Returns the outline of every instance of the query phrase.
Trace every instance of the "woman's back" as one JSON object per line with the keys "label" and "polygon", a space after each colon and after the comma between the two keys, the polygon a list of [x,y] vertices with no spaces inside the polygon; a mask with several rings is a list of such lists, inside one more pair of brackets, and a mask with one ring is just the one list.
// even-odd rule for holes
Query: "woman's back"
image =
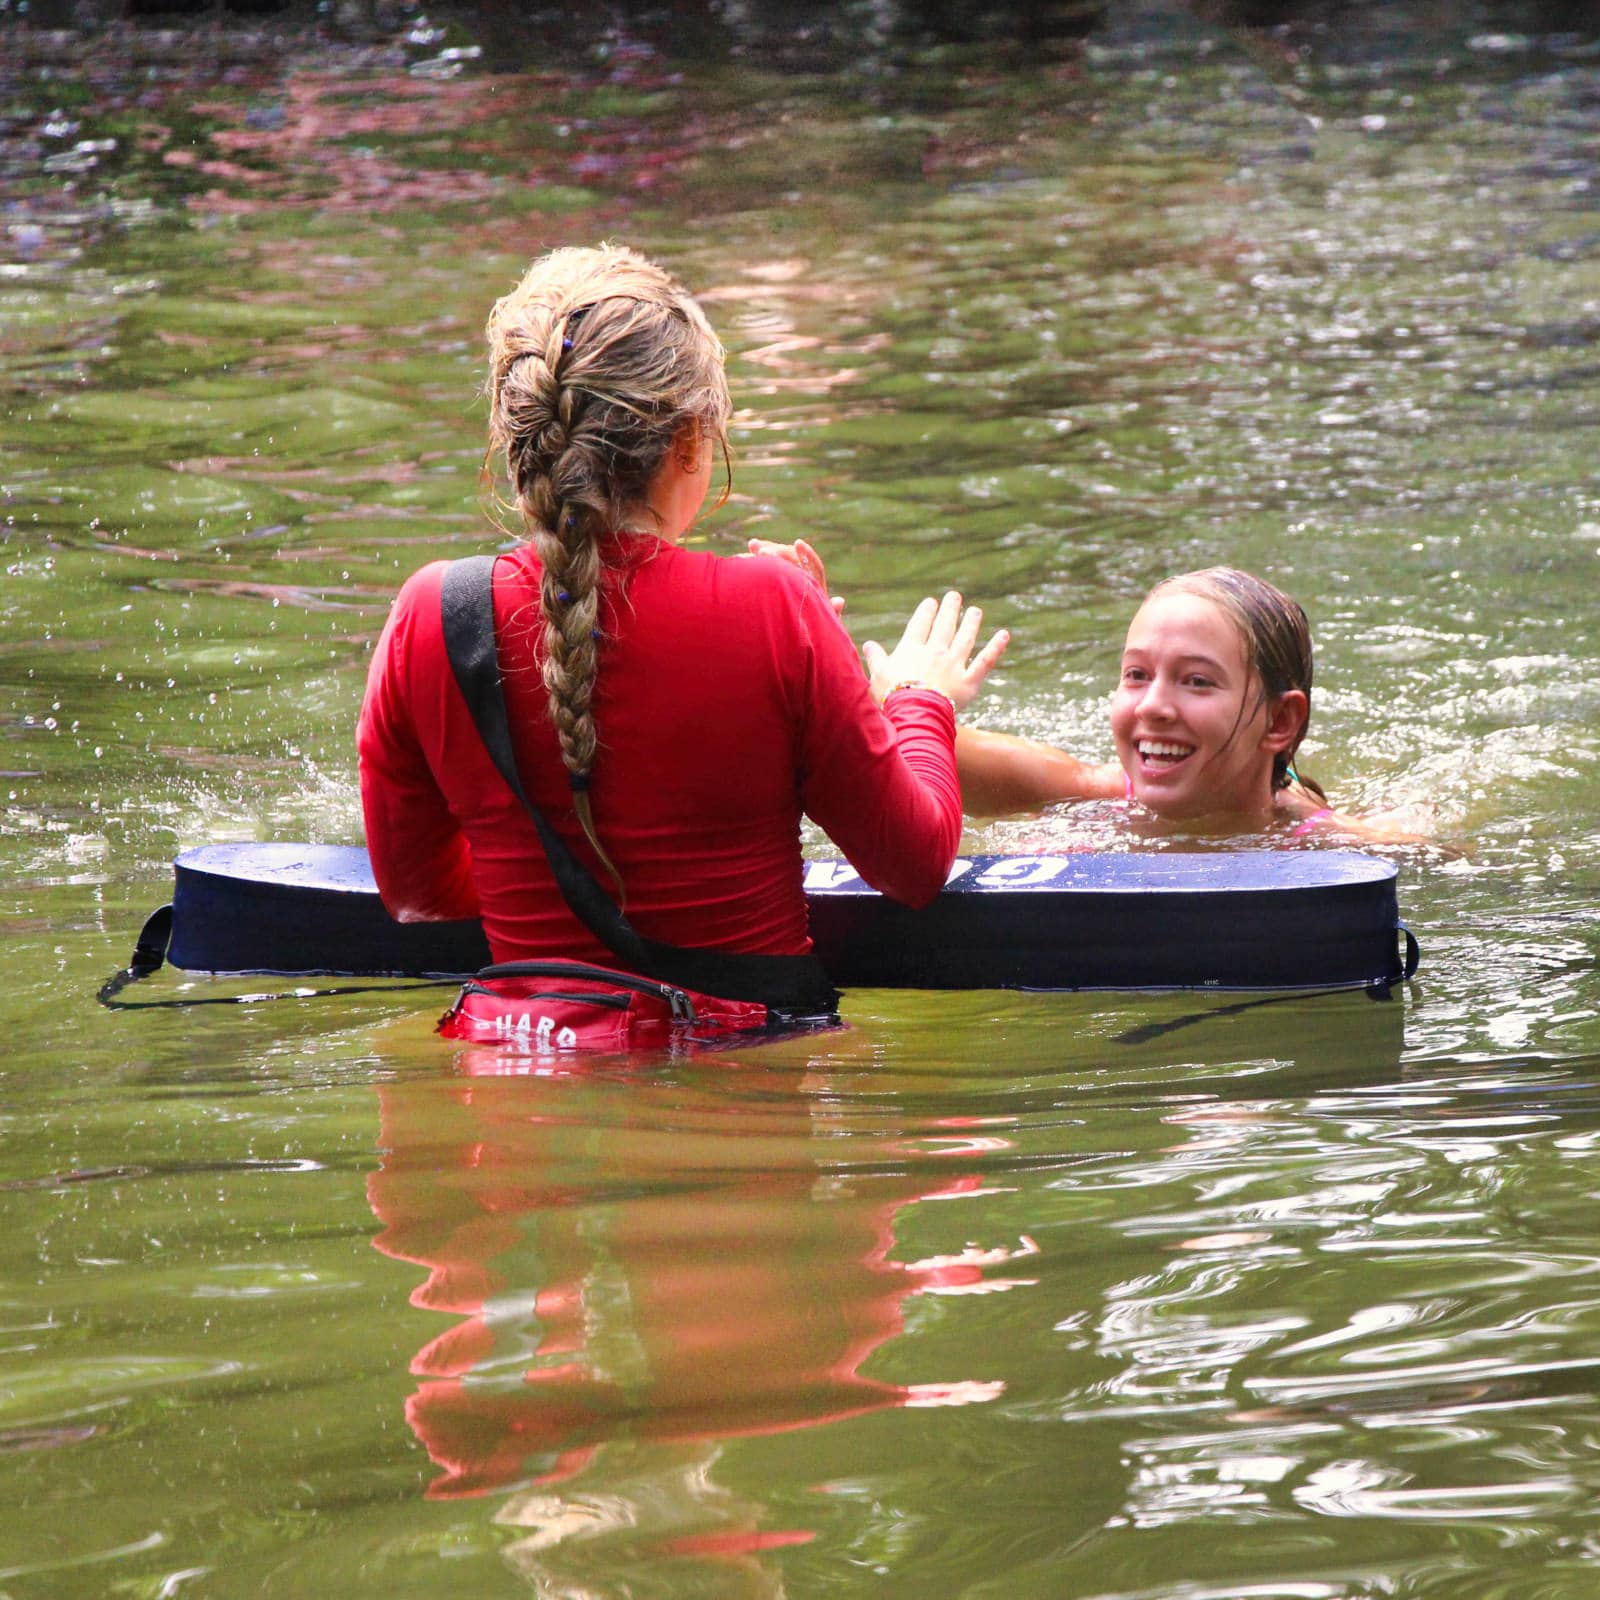
{"label": "woman's back", "polygon": [[[592,708],[601,743],[588,790],[595,827],[625,887],[628,914],[643,933],[669,942],[766,953],[798,953],[809,948],[801,882],[800,813],[812,815],[872,882],[897,897],[919,903],[936,894],[959,835],[960,796],[948,772],[949,718],[931,696],[897,696],[893,724],[875,704],[851,643],[818,589],[792,568],[771,560],[719,558],[637,535],[608,541],[598,620],[604,668],[596,677]],[[555,954],[602,961],[608,954],[562,902],[530,821],[493,769],[445,660],[437,606],[443,564],[433,564],[406,584],[374,661],[360,733],[368,836],[390,908],[417,916],[482,914],[496,959]],[[539,558],[526,546],[499,558],[495,575],[495,611],[504,689],[522,778],[529,795],[604,884],[609,879],[577,820],[543,681]],[[457,828],[470,852],[470,864],[434,843]]]}

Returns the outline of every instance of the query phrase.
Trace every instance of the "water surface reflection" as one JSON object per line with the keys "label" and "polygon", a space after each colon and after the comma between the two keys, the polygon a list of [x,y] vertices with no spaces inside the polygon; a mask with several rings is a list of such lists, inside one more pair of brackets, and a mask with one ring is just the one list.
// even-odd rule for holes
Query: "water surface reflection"
{"label": "water surface reflection", "polygon": [[[763,1081],[760,1066],[727,1061],[740,1078],[736,1099],[625,1077],[603,1080],[476,1072],[469,1062],[460,1081],[407,1083],[380,1090],[384,1159],[368,1190],[384,1227],[377,1248],[430,1269],[413,1303],[466,1318],[419,1351],[411,1372],[423,1380],[406,1414],[443,1473],[429,1493],[446,1496],[572,1476],[602,1443],[624,1438],[706,1441],[833,1421],[884,1406],[958,1404],[991,1399],[1004,1386],[961,1377],[906,1385],[874,1381],[860,1370],[878,1346],[902,1329],[907,1295],[999,1291],[1024,1280],[986,1275],[986,1269],[1033,1252],[1031,1242],[894,1261],[895,1216],[909,1204],[979,1195],[983,1179],[960,1170],[968,1135],[905,1153],[914,1172],[884,1171],[892,1151],[879,1150],[864,1173],[835,1153],[842,1130],[799,1081]],[[988,1135],[978,1146],[1002,1149],[1007,1141]]]}

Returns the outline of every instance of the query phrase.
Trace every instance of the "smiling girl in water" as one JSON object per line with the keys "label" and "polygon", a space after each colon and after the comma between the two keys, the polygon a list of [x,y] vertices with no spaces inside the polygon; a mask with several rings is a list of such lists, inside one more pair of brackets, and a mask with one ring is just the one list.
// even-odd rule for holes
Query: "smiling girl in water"
{"label": "smiling girl in water", "polygon": [[[1307,617],[1300,604],[1264,580],[1236,568],[1220,566],[1168,578],[1151,589],[1129,626],[1110,712],[1117,761],[1090,764],[1041,741],[960,726],[955,747],[965,813],[992,817],[1036,811],[1063,800],[1128,800],[1178,831],[1227,835],[1284,828],[1293,838],[1320,831],[1373,842],[1420,843],[1414,836],[1332,812],[1319,784],[1297,771],[1293,762],[1309,721],[1314,654]],[[801,567],[827,592],[824,566],[812,546],[751,540],[751,553],[774,555]]]}
{"label": "smiling girl in water", "polygon": [[1288,822],[1296,835],[1324,827],[1363,832],[1360,824],[1332,813],[1319,786],[1295,771],[1294,758],[1309,721],[1313,660],[1309,626],[1301,605],[1265,581],[1235,568],[1217,567],[1169,578],[1152,589],[1129,626],[1110,715],[1118,762],[1093,765],[1038,741],[966,728],[958,733],[958,762],[965,810],[978,816],[1030,811],[1061,800],[1128,798],[1163,820],[1207,831],[1248,831]]}

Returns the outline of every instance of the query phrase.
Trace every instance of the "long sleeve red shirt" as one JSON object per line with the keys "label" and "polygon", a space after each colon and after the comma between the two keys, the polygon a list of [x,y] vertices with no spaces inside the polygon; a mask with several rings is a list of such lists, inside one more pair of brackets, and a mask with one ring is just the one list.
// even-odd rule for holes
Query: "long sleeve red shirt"
{"label": "long sleeve red shirt", "polygon": [[[872,886],[914,906],[940,890],[956,854],[962,820],[951,706],[936,693],[899,693],[883,712],[873,703],[852,642],[818,588],[794,567],[768,558],[718,558],[644,537],[612,546],[600,603],[600,666],[593,704],[600,745],[589,790],[597,831],[625,883],[627,915],[643,935],[681,945],[789,955],[810,949],[802,884],[800,815],[810,815]],[[403,921],[481,916],[495,960],[558,956],[605,962],[611,955],[565,906],[528,815],[495,771],[456,684],[443,647],[439,594],[445,563],[427,565],[403,585],[375,651],[358,731],[363,809],[373,873],[386,907]],[[494,590],[499,657],[519,770],[529,795],[590,869],[608,883],[577,822],[540,674],[539,561],[526,545],[498,559]]]}

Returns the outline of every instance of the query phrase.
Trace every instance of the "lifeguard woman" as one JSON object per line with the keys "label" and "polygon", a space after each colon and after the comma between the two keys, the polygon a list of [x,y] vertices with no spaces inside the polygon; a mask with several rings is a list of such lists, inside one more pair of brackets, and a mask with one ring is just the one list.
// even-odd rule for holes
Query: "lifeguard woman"
{"label": "lifeguard woman", "polygon": [[[695,300],[664,271],[627,248],[560,249],[540,259],[489,317],[489,461],[503,466],[525,541],[497,558],[491,591],[499,665],[518,769],[528,795],[589,870],[611,886],[641,934],[673,945],[786,956],[809,951],[799,822],[810,815],[872,886],[913,906],[933,899],[953,863],[962,823],[954,756],[955,706],[969,701],[1005,646],[1000,635],[974,656],[980,617],[954,594],[921,604],[892,653],[868,646],[869,676],[822,590],[791,563],[685,549],[681,539],[704,505],[716,455],[728,462],[729,400],[722,347]],[[555,956],[616,963],[562,898],[530,817],[493,768],[446,659],[440,616],[441,561],[405,582],[375,650],[358,735],[367,843],[383,902],[401,920],[481,917],[496,961]]]}

